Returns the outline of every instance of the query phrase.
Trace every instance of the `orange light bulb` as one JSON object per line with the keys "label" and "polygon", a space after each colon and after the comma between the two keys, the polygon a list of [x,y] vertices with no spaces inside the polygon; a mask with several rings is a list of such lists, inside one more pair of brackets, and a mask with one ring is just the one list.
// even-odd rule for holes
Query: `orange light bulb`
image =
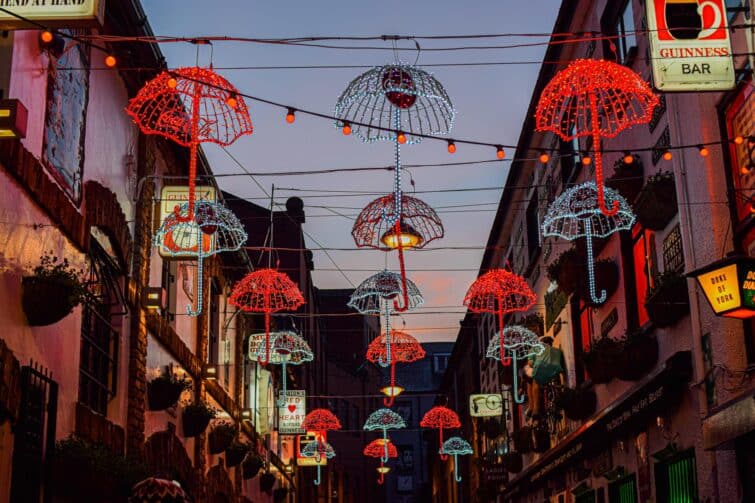
{"label": "orange light bulb", "polygon": [[295,121],[295,112],[293,109],[289,109],[287,114],[286,117],[286,122],[290,124],[293,124]]}
{"label": "orange light bulb", "polygon": [[226,104],[230,107],[235,109],[238,103],[237,100],[234,96],[230,96],[226,99]]}
{"label": "orange light bulb", "polygon": [[448,144],[448,152],[452,154],[456,152],[456,146],[454,142],[453,141],[449,141]]}
{"label": "orange light bulb", "polygon": [[352,130],[352,129],[349,123],[344,123],[342,130],[343,134],[348,136],[349,135],[351,134]]}
{"label": "orange light bulb", "polygon": [[634,156],[631,154],[625,154],[623,161],[626,164],[632,164],[634,161]]}
{"label": "orange light bulb", "polygon": [[49,30],[45,30],[40,33],[40,39],[43,43],[48,44],[52,42],[54,37],[52,32],[49,31]]}
{"label": "orange light bulb", "polygon": [[177,86],[177,81],[175,78],[171,77],[172,78],[169,78],[167,82],[167,86],[172,89],[175,89]]}
{"label": "orange light bulb", "polygon": [[704,146],[700,147],[699,148],[699,153],[702,157],[706,157],[708,156],[710,152],[708,148]]}
{"label": "orange light bulb", "polygon": [[581,161],[584,166],[588,166],[591,164],[592,160],[590,156],[586,155],[582,158],[582,160]]}
{"label": "orange light bulb", "polygon": [[733,140],[735,144],[740,145],[744,142],[744,137],[740,135],[738,135]]}
{"label": "orange light bulb", "polygon": [[405,144],[406,142],[406,137],[404,133],[403,132],[399,132],[396,139],[399,144]]}
{"label": "orange light bulb", "polygon": [[549,163],[548,162],[550,158],[549,154],[548,154],[544,152],[539,155],[539,161],[543,164]]}
{"label": "orange light bulb", "polygon": [[663,159],[667,161],[668,161],[672,160],[673,156],[672,152],[667,150],[663,154]]}
{"label": "orange light bulb", "polygon": [[117,63],[117,59],[112,55],[107,55],[104,60],[104,63],[106,67],[111,68],[115,67]]}
{"label": "orange light bulb", "polygon": [[496,153],[497,158],[502,160],[503,159],[505,158],[505,152],[502,147],[498,147]]}

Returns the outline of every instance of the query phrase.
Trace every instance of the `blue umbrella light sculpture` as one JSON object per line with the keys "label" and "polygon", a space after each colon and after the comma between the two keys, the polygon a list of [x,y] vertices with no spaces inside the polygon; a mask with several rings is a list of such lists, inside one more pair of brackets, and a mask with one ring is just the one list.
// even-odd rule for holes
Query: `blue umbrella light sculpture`
{"label": "blue umbrella light sculpture", "polygon": [[248,238],[242,224],[232,212],[220,204],[202,200],[195,201],[192,219],[183,216],[189,214],[189,202],[176,207],[173,213],[166,217],[154,237],[154,245],[160,248],[163,255],[188,258],[196,258],[198,264],[197,275],[197,293],[196,310],[192,309],[192,305],[187,305],[187,311],[190,316],[197,316],[201,313],[203,305],[203,259],[222,252],[238,251]]}
{"label": "blue umbrella light sculpture", "polygon": [[398,414],[387,408],[382,408],[373,412],[367,419],[364,425],[363,429],[367,431],[383,430],[383,438],[384,452],[381,460],[384,464],[389,460],[387,429],[402,429],[406,427],[404,419]]}
{"label": "blue umbrella light sculpture", "polygon": [[424,302],[422,295],[415,283],[410,280],[406,279],[406,292],[404,292],[402,279],[401,275],[390,271],[384,270],[373,275],[364,280],[354,291],[347,305],[363,314],[385,314],[385,334],[386,356],[385,360],[380,359],[379,364],[384,367],[390,366],[392,361],[391,350],[391,331],[390,318],[395,309],[394,301],[404,293],[408,302],[405,307],[410,310],[420,307]]}
{"label": "blue umbrella light sculpture", "polygon": [[542,227],[543,236],[555,236],[571,241],[582,237],[586,238],[588,278],[591,300],[597,304],[605,302],[607,296],[604,289],[599,297],[596,292],[592,238],[605,238],[618,231],[631,229],[635,220],[635,216],[626,200],[616,191],[608,187],[604,188],[605,203],[604,207],[616,207],[616,212],[607,215],[600,209],[598,192],[595,182],[587,182],[564,191],[549,207],[543,220]]}
{"label": "blue umbrella light sculpture", "polygon": [[450,454],[454,456],[454,472],[455,480],[457,483],[462,480],[459,474],[458,457],[460,455],[469,455],[473,453],[473,450],[468,442],[460,437],[454,436],[446,440],[439,452],[441,454]]}
{"label": "blue umbrella light sculpture", "polygon": [[281,408],[285,403],[285,397],[287,389],[287,373],[286,369],[288,365],[300,365],[314,360],[314,354],[306,341],[293,331],[278,331],[270,334],[270,344],[269,353],[266,344],[266,333],[252,334],[249,339],[249,358],[253,361],[258,361],[265,358],[265,355],[269,354],[269,359],[266,363],[282,365],[282,393],[276,403]]}
{"label": "blue umbrella light sculpture", "polygon": [[538,336],[530,330],[521,326],[515,325],[504,328],[504,338],[496,336],[492,337],[487,349],[486,356],[488,358],[499,360],[501,355],[500,346],[500,340],[504,341],[504,351],[507,357],[513,361],[513,394],[515,402],[520,404],[524,402],[524,395],[519,397],[517,361],[527,359],[542,354],[544,350],[544,346],[539,340]]}
{"label": "blue umbrella light sculpture", "polygon": [[317,477],[313,485],[319,486],[321,482],[321,467],[320,462],[324,456],[328,460],[334,458],[336,454],[332,446],[328,443],[323,441],[323,442],[314,441],[309,443],[301,450],[301,455],[304,457],[315,458],[317,465]]}

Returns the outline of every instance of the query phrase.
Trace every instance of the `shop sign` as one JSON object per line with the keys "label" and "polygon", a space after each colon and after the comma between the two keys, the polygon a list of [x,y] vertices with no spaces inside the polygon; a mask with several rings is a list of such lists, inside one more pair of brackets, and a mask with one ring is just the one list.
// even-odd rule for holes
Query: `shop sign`
{"label": "shop sign", "polygon": [[279,391],[279,402],[283,405],[278,407],[278,432],[283,435],[288,434],[302,434],[306,432],[301,426],[306,414],[306,392],[303,390],[288,390],[284,393]]}
{"label": "shop sign", "polygon": [[735,71],[733,61],[725,0],[646,0],[646,7],[654,85],[659,91],[702,91],[729,90],[735,88]]}
{"label": "shop sign", "polygon": [[505,468],[503,464],[499,463],[483,463],[481,467],[483,481],[486,483],[501,483],[507,481],[507,477]]}
{"label": "shop sign", "polygon": [[741,257],[729,257],[692,272],[688,275],[696,278],[715,314],[721,316],[742,319],[755,316],[755,258]]}
{"label": "shop sign", "polygon": [[296,458],[298,466],[327,466],[327,456],[321,456],[319,461],[314,457],[305,457],[300,454],[309,443],[317,441],[317,436],[315,432],[307,432],[307,435],[298,435],[296,438]]}
{"label": "shop sign", "polygon": [[[0,0],[0,7],[25,18],[52,27],[95,26],[101,26],[104,18],[104,12],[105,0]],[[5,29],[24,28],[28,29],[29,25],[12,14],[0,11],[0,28]]]}
{"label": "shop sign", "polygon": [[500,417],[503,412],[503,402],[501,394],[472,394],[469,398],[470,415],[473,417]]}
{"label": "shop sign", "polygon": [[[162,258],[171,259],[197,259],[197,243],[201,236],[203,246],[203,255],[209,255],[214,247],[214,235],[199,232],[197,227],[192,231],[186,230],[191,228],[182,226],[173,231],[166,233],[164,240],[158,247],[158,252]],[[189,196],[189,190],[187,186],[164,186],[161,191],[159,209],[157,215],[156,230],[161,225],[165,218],[173,214],[176,206],[188,202]],[[196,186],[196,200],[202,200],[216,202],[217,196],[215,188],[211,186]]]}

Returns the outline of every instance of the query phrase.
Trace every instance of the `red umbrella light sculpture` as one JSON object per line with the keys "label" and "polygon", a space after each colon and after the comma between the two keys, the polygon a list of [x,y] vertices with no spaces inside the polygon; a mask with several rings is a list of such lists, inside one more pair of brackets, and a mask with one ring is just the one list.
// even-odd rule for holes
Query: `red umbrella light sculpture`
{"label": "red umbrella light sculpture", "polygon": [[443,435],[443,430],[460,428],[461,424],[458,415],[452,410],[443,406],[435,406],[428,411],[423,417],[420,423],[421,427],[426,428],[439,429],[439,444],[441,447],[439,452],[441,460],[445,460],[449,457],[443,451],[444,440]]}
{"label": "red umbrella light sculpture", "polygon": [[380,466],[377,470],[380,475],[377,481],[381,486],[384,482],[384,476],[388,470],[383,459],[385,450],[387,445],[388,459],[398,458],[398,452],[394,444],[390,440],[386,440],[382,439],[376,439],[371,442],[364,448],[363,453],[366,456],[376,458],[380,458]]}
{"label": "red umbrella light sculpture", "polygon": [[259,354],[259,362],[265,366],[270,359],[270,317],[273,312],[297,310],[305,301],[300,290],[286,275],[273,269],[260,269],[250,273],[236,284],[229,299],[230,304],[246,312],[252,312],[265,313],[265,335],[264,354]]}
{"label": "red umbrella light sculpture", "polygon": [[605,202],[602,163],[601,138],[614,138],[622,131],[638,124],[650,123],[654,108],[659,104],[659,99],[640,75],[625,66],[605,60],[575,60],[555,76],[542,91],[536,110],[536,131],[556,133],[565,142],[580,137],[591,137],[595,158],[595,172],[598,195],[598,207],[608,217],[619,211],[616,203],[609,209]]}
{"label": "red umbrella light sculpture", "polygon": [[[395,387],[395,367],[396,363],[410,363],[424,358],[426,353],[419,342],[412,336],[404,332],[393,330],[390,335],[391,340],[390,344],[392,356],[390,360],[390,386]],[[366,355],[367,360],[374,363],[378,363],[387,361],[388,346],[386,332],[380,336],[375,338],[368,347]],[[384,400],[384,404],[387,408],[392,406],[396,395],[392,395]]]}
{"label": "red umbrella light sculpture", "polygon": [[342,427],[340,422],[336,416],[331,411],[322,408],[318,408],[311,411],[306,415],[301,426],[305,431],[315,431],[318,441],[321,445],[327,441],[327,431],[340,430]]}
{"label": "red umbrella light sculpture", "polygon": [[522,277],[503,269],[494,269],[479,277],[470,287],[464,299],[464,305],[468,307],[470,311],[477,313],[489,313],[498,315],[500,359],[504,366],[509,366],[510,358],[504,355],[504,327],[503,316],[508,313],[526,311],[533,306],[537,298],[533,291]]}

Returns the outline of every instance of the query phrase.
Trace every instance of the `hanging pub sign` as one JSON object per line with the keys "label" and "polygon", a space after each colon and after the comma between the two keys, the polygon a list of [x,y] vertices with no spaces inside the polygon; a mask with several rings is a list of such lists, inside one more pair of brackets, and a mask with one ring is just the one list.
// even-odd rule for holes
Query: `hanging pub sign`
{"label": "hanging pub sign", "polygon": [[[197,242],[201,236],[203,244],[203,255],[210,255],[214,247],[214,235],[199,232],[199,226],[195,227],[193,232],[189,226],[177,226],[175,230],[171,231],[157,248],[161,257],[165,259],[197,260]],[[159,209],[156,216],[155,228],[159,228],[166,218],[174,213],[176,206],[189,203],[189,188],[185,186],[164,186],[161,191]],[[216,203],[217,197],[215,188],[210,186],[196,186],[196,199]]]}
{"label": "hanging pub sign", "polygon": [[315,432],[307,432],[307,435],[298,435],[296,438],[296,461],[298,466],[327,466],[327,456],[320,456],[319,460],[315,457],[311,457],[303,456],[301,453],[308,444],[317,441],[317,436]]}
{"label": "hanging pub sign", "polygon": [[469,399],[470,409],[470,415],[473,417],[498,417],[502,415],[503,411],[503,402],[501,394],[472,394]]}
{"label": "hanging pub sign", "polygon": [[[0,7],[29,20],[41,23],[48,27],[64,27],[101,26],[104,18],[105,0],[0,0]],[[9,13],[0,11],[0,29],[10,29],[29,28],[29,24]]]}
{"label": "hanging pub sign", "polygon": [[646,0],[648,27],[654,84],[659,91],[708,91],[733,89],[735,85],[735,71],[733,61],[725,0]]}
{"label": "hanging pub sign", "polygon": [[715,314],[720,316],[743,319],[755,316],[755,258],[742,256],[733,256],[713,263],[688,274],[688,276],[696,278]]}
{"label": "hanging pub sign", "polygon": [[306,432],[301,426],[306,414],[306,392],[303,390],[288,390],[284,393],[283,391],[279,392],[279,400],[278,415],[278,432],[283,435],[290,434],[302,434]]}

